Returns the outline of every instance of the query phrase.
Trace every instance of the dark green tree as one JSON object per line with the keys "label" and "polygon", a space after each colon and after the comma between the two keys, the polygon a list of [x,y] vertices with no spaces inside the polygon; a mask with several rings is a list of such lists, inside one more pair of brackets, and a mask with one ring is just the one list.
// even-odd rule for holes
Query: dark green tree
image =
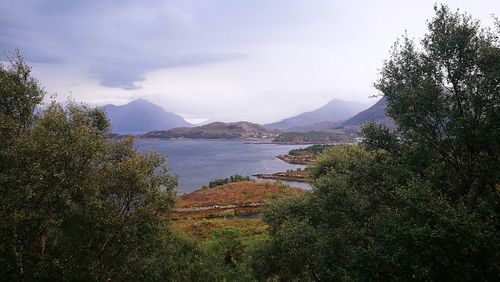
{"label": "dark green tree", "polygon": [[31,125],[35,116],[34,114],[36,106],[40,104],[45,94],[45,92],[39,84],[37,80],[30,75],[31,69],[25,62],[17,49],[15,52],[7,57],[8,64],[0,63],[0,93],[1,97],[0,102],[0,144],[3,149],[11,144],[17,134],[21,133]]}
{"label": "dark green tree", "polygon": [[108,140],[109,124],[102,111],[71,103],[66,108],[54,102],[35,114],[36,107],[40,105],[44,92],[17,52],[9,65],[2,65],[0,69],[0,120],[1,124],[0,169],[0,276],[2,280],[16,281],[119,280],[135,281],[140,280],[182,280],[193,274],[188,265],[196,260],[194,255],[186,258],[182,253],[193,254],[197,252],[195,246],[172,235],[168,227],[168,214],[174,206],[177,178],[168,175],[165,159],[157,154],[140,154],[135,149],[132,139]]}
{"label": "dark green tree", "polygon": [[311,194],[301,199],[276,203],[264,218],[269,225],[271,241],[255,255],[254,272],[263,279],[287,280],[360,281],[412,280],[465,281],[497,281],[500,277],[500,268],[496,262],[500,260],[500,204],[499,181],[500,163],[498,146],[499,138],[500,57],[498,35],[482,27],[467,15],[451,11],[445,6],[436,6],[436,15],[429,23],[429,31],[422,41],[421,48],[406,36],[397,43],[381,71],[381,76],[376,86],[388,100],[388,115],[394,119],[398,127],[397,133],[373,124],[364,127],[365,140],[361,146],[340,145],[325,151],[311,171],[315,188]]}
{"label": "dark green tree", "polygon": [[449,195],[456,198],[477,196],[494,193],[500,176],[499,162],[500,156],[500,47],[499,34],[480,26],[479,21],[473,20],[469,15],[451,11],[447,6],[435,6],[435,19],[428,23],[429,31],[422,40],[420,47],[406,36],[394,45],[391,56],[385,63],[381,71],[380,78],[375,85],[387,99],[387,113],[398,123],[399,133],[410,142],[424,144],[435,157],[434,161],[442,164],[441,172],[449,181],[440,185],[449,185]]}

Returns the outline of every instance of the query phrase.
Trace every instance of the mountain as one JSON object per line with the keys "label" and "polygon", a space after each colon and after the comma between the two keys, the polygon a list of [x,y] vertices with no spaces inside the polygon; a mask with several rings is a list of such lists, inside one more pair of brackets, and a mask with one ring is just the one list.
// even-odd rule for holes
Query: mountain
{"label": "mountain", "polygon": [[212,123],[195,127],[183,127],[160,131],[151,131],[142,136],[148,138],[157,138],[174,139],[178,138],[201,139],[254,139],[273,138],[279,135],[280,130],[272,129],[268,129],[258,124],[247,122],[224,123],[222,122],[214,122]]}
{"label": "mountain", "polygon": [[177,127],[187,127],[193,125],[186,121],[180,116],[174,113],[165,111],[162,107],[143,99],[139,99],[122,106],[108,105],[103,106],[102,108],[110,120],[112,127],[112,132],[122,134],[140,134],[154,130],[165,130]]}
{"label": "mountain", "polygon": [[286,131],[291,132],[300,132],[321,131],[327,131],[331,129],[335,128],[341,125],[343,121],[322,121],[322,122],[304,125],[305,126],[294,126],[289,128],[288,127]]}
{"label": "mountain", "polygon": [[[333,99],[322,107],[312,111],[303,113],[293,117],[285,119],[281,121],[264,125],[266,128],[277,128],[289,131],[290,128],[297,127],[306,127],[310,125],[321,123],[326,121],[333,122],[347,119],[358,112],[367,108],[367,105],[359,102],[349,102],[338,99]],[[309,131],[306,129],[301,129],[304,131]]]}
{"label": "mountain", "polygon": [[346,127],[358,127],[364,123],[373,121],[380,124],[385,124],[389,128],[394,129],[395,125],[394,120],[387,116],[385,110],[386,110],[387,102],[385,97],[383,97],[375,104],[369,108],[355,115],[347,120],[343,122],[341,126]]}

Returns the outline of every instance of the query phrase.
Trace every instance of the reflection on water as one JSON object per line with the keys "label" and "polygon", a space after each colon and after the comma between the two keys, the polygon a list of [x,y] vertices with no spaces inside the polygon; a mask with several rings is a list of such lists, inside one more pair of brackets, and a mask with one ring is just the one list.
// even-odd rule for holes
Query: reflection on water
{"label": "reflection on water", "polygon": [[[208,184],[211,180],[228,177],[237,174],[244,176],[250,176],[254,174],[282,172],[291,169],[304,168],[305,166],[286,163],[276,158],[277,155],[287,154],[289,150],[306,147],[308,145],[293,145],[259,144],[248,143],[244,141],[212,140],[186,140],[170,141],[148,140],[138,140],[135,144],[139,151],[146,152],[153,150],[162,155],[167,156],[168,164],[171,170],[171,173],[179,176],[179,193],[185,193],[190,192]],[[310,189],[310,185],[306,183],[283,181],[283,184],[302,188]]]}

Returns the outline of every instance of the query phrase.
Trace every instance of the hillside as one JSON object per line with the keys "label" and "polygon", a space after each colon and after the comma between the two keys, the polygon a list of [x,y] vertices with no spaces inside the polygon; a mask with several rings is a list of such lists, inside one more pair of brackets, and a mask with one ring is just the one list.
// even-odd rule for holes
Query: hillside
{"label": "hillside", "polygon": [[279,135],[280,131],[275,129],[268,129],[258,124],[247,122],[239,122],[231,123],[215,122],[208,124],[191,128],[185,127],[176,128],[164,131],[151,131],[142,136],[148,138],[157,138],[174,139],[178,138],[199,139],[260,139],[273,138]]}
{"label": "hillside", "polygon": [[375,104],[369,108],[355,115],[347,120],[343,122],[341,126],[346,127],[358,127],[363,124],[373,121],[380,124],[385,124],[387,127],[392,129],[395,128],[395,123],[391,118],[386,115],[385,111],[387,104],[386,98],[384,96]]}
{"label": "hillside", "polygon": [[162,107],[143,99],[139,99],[122,106],[111,105],[106,105],[102,107],[110,121],[112,126],[112,132],[120,134],[141,134],[153,130],[165,130],[177,127],[187,127],[192,125],[186,121],[180,116],[174,113],[165,111]]}
{"label": "hillside", "polygon": [[294,126],[287,129],[286,130],[286,131],[291,132],[299,132],[320,131],[327,131],[336,128],[342,124],[342,121],[324,121],[316,123],[300,126]]}
{"label": "hillside", "polygon": [[332,122],[344,120],[361,111],[367,108],[367,105],[359,102],[349,102],[338,99],[333,99],[322,107],[312,111],[303,113],[293,117],[285,119],[281,121],[264,125],[266,128],[277,128],[290,131],[291,128],[297,127],[301,127],[300,131],[309,131],[314,129],[303,128],[312,125],[316,126],[324,122]]}

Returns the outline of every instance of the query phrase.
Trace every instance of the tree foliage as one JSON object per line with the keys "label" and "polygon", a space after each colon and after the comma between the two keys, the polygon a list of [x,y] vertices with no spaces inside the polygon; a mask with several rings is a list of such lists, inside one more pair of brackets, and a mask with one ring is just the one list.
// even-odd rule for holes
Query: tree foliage
{"label": "tree foliage", "polygon": [[387,99],[387,113],[397,122],[398,132],[392,132],[382,126],[370,124],[363,128],[365,140],[361,145],[340,145],[325,151],[311,171],[315,187],[311,195],[298,199],[283,201],[275,204],[265,217],[270,229],[271,241],[257,253],[253,271],[263,279],[270,278],[277,280],[320,280],[327,281],[350,280],[466,280],[495,281],[500,278],[500,268],[496,262],[500,260],[500,195],[498,190],[500,169],[499,144],[500,51],[498,34],[482,27],[468,15],[450,11],[447,6],[436,6],[436,16],[428,23],[429,29],[420,46],[406,36],[395,44],[390,57],[383,66],[376,86]]}
{"label": "tree foliage", "polygon": [[0,93],[1,97],[0,104],[0,141],[2,146],[7,146],[14,135],[19,133],[29,127],[33,121],[35,108],[42,100],[45,94],[44,90],[40,86],[37,80],[30,75],[31,69],[25,62],[17,49],[11,56],[7,57],[8,64],[0,63]]}
{"label": "tree foliage", "polygon": [[176,178],[169,176],[164,157],[154,154],[141,154],[135,151],[131,138],[118,141],[107,139],[109,124],[102,111],[71,103],[66,108],[54,102],[35,115],[35,108],[40,105],[44,92],[20,56],[16,55],[9,65],[0,67],[0,119],[2,127],[0,162],[0,277],[7,280],[164,280],[173,275],[168,268],[168,261],[175,268],[175,252],[183,249],[194,250],[187,244],[177,244],[175,249],[169,242],[175,239],[168,233],[168,221],[165,216],[172,208],[175,200]]}
{"label": "tree foliage", "polygon": [[412,142],[424,144],[437,156],[436,161],[442,162],[443,172],[450,181],[450,196],[459,197],[466,195],[472,197],[495,192],[495,188],[500,172],[498,164],[500,153],[499,141],[500,115],[500,47],[499,34],[480,27],[479,21],[473,20],[469,15],[451,11],[445,6],[436,6],[436,17],[428,23],[429,33],[423,38],[420,48],[406,36],[394,45],[391,56],[385,63],[376,86],[388,100],[387,112],[397,123],[402,136]]}

